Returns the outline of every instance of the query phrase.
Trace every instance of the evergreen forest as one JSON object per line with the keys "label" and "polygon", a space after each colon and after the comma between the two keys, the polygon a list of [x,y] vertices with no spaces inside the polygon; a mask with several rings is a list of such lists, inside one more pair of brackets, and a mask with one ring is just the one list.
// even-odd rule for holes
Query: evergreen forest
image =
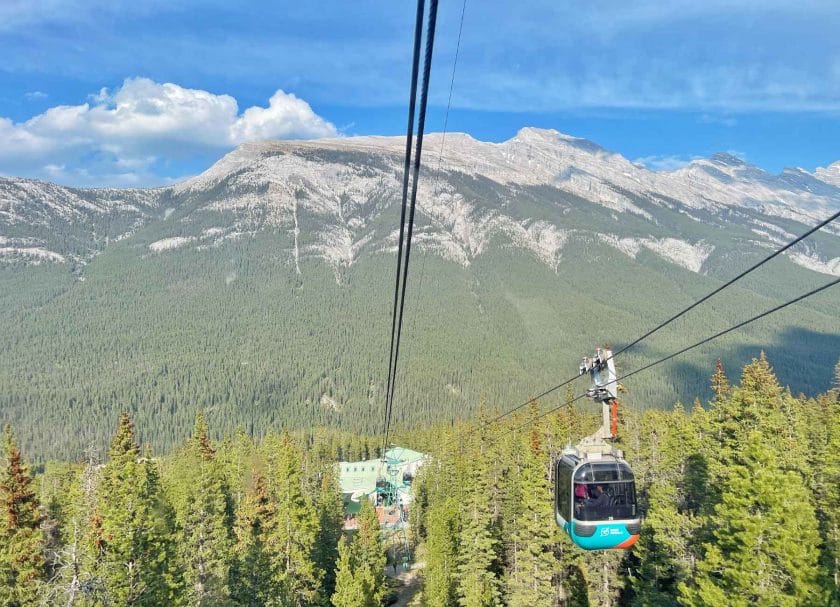
{"label": "evergreen forest", "polygon": [[414,482],[410,535],[416,593],[410,593],[385,572],[391,569],[387,538],[381,535],[373,507],[364,506],[354,532],[346,532],[334,462],[376,457],[379,439],[326,428],[282,433],[268,432],[258,440],[242,429],[215,441],[202,413],[181,445],[162,455],[139,443],[130,415],[122,414],[106,454],[91,448],[73,461],[29,465],[10,427],[5,428],[0,475],[0,606],[49,606],[375,606],[393,604],[435,607],[548,606],[728,606],[801,607],[840,605],[840,363],[836,366],[834,388],[814,397],[797,396],[781,385],[763,354],[730,381],[721,363],[709,373],[712,398],[667,410],[622,408],[621,445],[634,469],[643,516],[641,540],[629,551],[586,553],[574,547],[553,521],[551,462],[562,448],[594,430],[598,415],[586,406],[568,407],[546,417],[536,403],[502,420],[493,420],[489,409],[453,425],[427,426],[395,440],[431,455]]}
{"label": "evergreen forest", "polygon": [[[0,424],[13,424],[21,446],[37,464],[50,459],[72,460],[91,444],[104,452],[121,410],[133,415],[140,443],[149,443],[157,453],[170,452],[190,433],[197,410],[204,412],[215,440],[241,427],[258,440],[273,430],[328,426],[367,435],[378,431],[382,422],[392,295],[393,255],[370,254],[343,271],[338,283],[331,268],[318,259],[301,259],[302,275],[278,260],[288,253],[277,233],[261,233],[249,239],[202,251],[182,249],[150,257],[147,243],[164,235],[152,227],[115,244],[85,267],[84,282],[55,266],[0,266],[0,330],[4,356],[0,356]],[[607,247],[581,243],[566,248],[556,271],[521,252],[498,246],[489,249],[466,268],[433,255],[417,253],[411,279],[393,420],[395,428],[409,430],[476,413],[479,402],[499,412],[576,373],[580,357],[606,341],[617,349],[715,288],[735,270],[760,259],[757,255],[733,256],[707,275],[692,273],[649,255],[643,264]],[[834,360],[823,353],[840,351],[836,298],[827,291],[665,364],[660,371],[631,378],[625,399],[632,408],[669,408],[686,394],[708,400],[707,361],[721,358],[728,368],[738,368],[765,349],[783,383],[812,396],[830,388]],[[770,271],[756,272],[620,357],[619,373],[629,372],[824,283],[824,278],[781,258]]]}

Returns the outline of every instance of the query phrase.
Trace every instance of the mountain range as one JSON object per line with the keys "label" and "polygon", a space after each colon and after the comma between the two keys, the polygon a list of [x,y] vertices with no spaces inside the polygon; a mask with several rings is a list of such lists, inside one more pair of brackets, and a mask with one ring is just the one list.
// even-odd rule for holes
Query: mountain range
{"label": "mountain range", "polygon": [[[151,189],[81,189],[25,179],[0,178],[0,324],[7,347],[0,365],[0,417],[21,426],[20,435],[45,457],[78,453],[89,443],[100,445],[119,409],[133,409],[146,439],[164,448],[183,437],[196,410],[205,409],[221,431],[243,426],[259,435],[270,426],[327,423],[375,432],[381,412],[405,144],[401,137],[349,137],[310,141],[264,141],[240,145],[199,176],[167,187]],[[602,343],[623,344],[840,208],[840,161],[812,173],[795,167],[774,176],[730,154],[717,154],[669,172],[652,171],[589,141],[546,130],[525,128],[509,141],[488,144],[461,133],[427,134],[418,194],[404,357],[395,414],[402,427],[483,409],[496,410],[574,374],[577,358]],[[704,397],[714,357],[735,366],[765,349],[783,380],[795,389],[813,393],[827,387],[840,351],[840,307],[836,294],[828,292],[631,383],[627,400],[635,406],[668,406],[680,398]],[[622,358],[624,371],[840,275],[840,226],[833,224]]]}

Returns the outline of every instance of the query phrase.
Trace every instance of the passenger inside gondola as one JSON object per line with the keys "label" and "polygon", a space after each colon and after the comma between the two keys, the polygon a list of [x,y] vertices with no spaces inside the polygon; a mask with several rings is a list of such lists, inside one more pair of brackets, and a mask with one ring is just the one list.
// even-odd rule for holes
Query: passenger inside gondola
{"label": "passenger inside gondola", "polygon": [[585,507],[597,517],[607,516],[611,515],[610,508],[613,504],[613,501],[609,493],[606,492],[604,486],[600,484],[595,486],[595,496],[586,500],[585,501]]}
{"label": "passenger inside gondola", "polygon": [[585,500],[589,498],[588,490],[587,489],[587,485],[583,483],[575,483],[574,490],[574,501],[576,512],[581,507]]}
{"label": "passenger inside gondola", "polygon": [[573,495],[573,518],[579,521],[592,522],[607,520],[619,520],[637,518],[633,473],[625,463],[617,464],[605,462],[584,464],[575,470],[570,489]]}
{"label": "passenger inside gondola", "polygon": [[626,483],[606,483],[600,484],[588,483],[575,483],[574,490],[574,518],[583,521],[589,521],[631,518],[636,515],[635,500],[632,488]]}

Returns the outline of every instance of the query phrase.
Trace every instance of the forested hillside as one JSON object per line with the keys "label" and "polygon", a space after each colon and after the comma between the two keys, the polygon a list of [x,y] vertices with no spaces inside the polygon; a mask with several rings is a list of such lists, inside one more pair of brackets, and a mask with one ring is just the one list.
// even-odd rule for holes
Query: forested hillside
{"label": "forested hillside", "polygon": [[[270,428],[332,425],[359,432],[375,432],[380,425],[387,358],[391,256],[377,256],[346,269],[342,284],[336,283],[330,269],[316,260],[302,262],[305,279],[276,262],[276,246],[269,235],[209,252],[182,251],[145,260],[126,243],[88,265],[84,283],[60,276],[53,267],[4,269],[6,286],[0,294],[5,356],[0,363],[0,419],[14,423],[25,449],[35,458],[72,458],[91,444],[103,449],[120,410],[131,411],[142,440],[160,451],[174,447],[189,430],[197,410],[205,410],[216,437],[241,425],[259,437]],[[556,272],[510,250],[486,254],[467,269],[430,255],[416,258],[395,411],[395,425],[405,428],[472,411],[482,397],[490,409],[508,407],[575,373],[580,355],[607,341],[619,347],[721,283],[714,278],[692,275],[651,259],[649,268],[634,263],[618,253],[592,246],[568,255]],[[813,393],[830,385],[831,366],[824,353],[840,351],[836,298],[829,292],[722,339],[713,347],[733,367],[764,349],[778,362],[780,377],[797,392]],[[805,291],[823,280],[782,260],[774,271],[744,282],[619,359],[619,372],[626,372],[779,303],[783,295]],[[683,393],[706,395],[705,367],[713,354],[709,346],[662,367],[664,372],[629,379],[626,399],[633,407],[666,407]],[[607,298],[604,286],[616,286]]]}
{"label": "forested hillside", "polygon": [[[585,553],[575,548],[553,523],[550,460],[563,446],[589,432],[598,421],[585,408],[569,409],[529,425],[538,408],[488,427],[480,418],[451,428],[429,427],[413,435],[413,446],[434,454],[417,481],[411,518],[415,557],[421,567],[422,589],[413,604],[419,606],[740,606],[829,606],[840,602],[840,363],[834,390],[814,398],[797,398],[781,386],[763,356],[749,364],[732,386],[720,366],[712,377],[713,400],[667,411],[623,409],[621,443],[635,471],[644,518],[641,540],[628,552]],[[398,588],[384,578],[387,553],[371,507],[363,509],[358,531],[346,537],[341,531],[343,515],[332,465],[336,460],[364,458],[373,455],[378,441],[327,430],[269,436],[256,443],[243,431],[212,442],[203,416],[198,417],[191,437],[171,455],[160,457],[138,445],[130,417],[122,416],[107,454],[77,453],[79,463],[50,463],[33,475],[22,458],[10,429],[6,429],[0,488],[0,604],[14,606],[222,605],[371,606],[384,605]]]}
{"label": "forested hillside", "polygon": [[[205,411],[215,438],[242,426],[259,438],[272,429],[327,425],[369,434],[379,428],[384,400],[403,150],[398,138],[349,138],[309,142],[262,142],[242,146],[201,175],[172,187],[149,190],[84,190],[25,180],[0,178],[0,422],[14,424],[22,447],[36,460],[73,457],[90,445],[104,449],[121,410],[131,411],[140,439],[161,452],[175,447],[191,427],[197,411]],[[491,411],[511,406],[575,373],[580,356],[603,343],[621,347],[760,259],[840,205],[840,189],[802,174],[798,180],[772,176],[730,157],[716,157],[671,174],[651,172],[591,143],[549,131],[525,129],[512,140],[494,145],[451,134],[443,157],[421,179],[394,425],[405,429],[471,413],[482,398]],[[811,396],[829,388],[833,363],[824,353],[840,351],[839,300],[828,291],[661,367],[663,372],[630,379],[625,400],[635,408],[668,407],[685,393],[708,398],[705,369],[715,356],[734,369],[766,350],[784,384]],[[840,235],[832,224],[618,359],[620,373],[631,370],[818,286],[840,271]],[[440,136],[430,136],[429,144],[439,150]]]}

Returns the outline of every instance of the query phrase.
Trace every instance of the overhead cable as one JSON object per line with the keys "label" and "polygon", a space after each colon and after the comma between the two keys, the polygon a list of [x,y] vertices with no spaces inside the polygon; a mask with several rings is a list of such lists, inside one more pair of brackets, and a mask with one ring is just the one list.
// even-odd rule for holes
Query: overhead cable
{"label": "overhead cable", "polygon": [[[386,405],[383,438],[383,457],[387,449],[393,406],[393,399],[396,383],[396,375],[400,346],[412,238],[419,176],[420,172],[428,93],[435,34],[438,0],[431,0],[427,24],[425,53],[418,120],[416,147],[413,157],[413,164],[411,197],[405,242],[405,257],[402,267],[402,279],[400,287],[399,312],[396,318],[396,334],[392,333],[393,353],[389,384],[386,394]],[[419,5],[424,0],[418,0],[418,11],[423,10]],[[415,48],[420,43],[415,39]]]}
{"label": "overhead cable", "polygon": [[[840,217],[840,210],[811,228],[804,233],[775,251],[703,297],[668,319],[613,353],[608,359],[612,359],[632,348],[655,333],[730,286],[736,282],[818,231]],[[520,410],[532,402],[540,399],[575,381],[581,375],[575,375],[510,409],[502,413],[475,429],[468,431],[471,433],[496,422]]]}
{"label": "overhead cable", "polygon": [[[448,123],[455,80],[456,71],[460,49],[466,6],[466,0],[463,0],[456,47],[451,74],[448,99],[444,119],[440,149],[439,150],[437,166],[435,174],[435,186],[432,196],[436,196],[439,192],[438,187],[441,181],[442,161],[444,150],[446,137],[448,130]],[[425,274],[425,269],[428,255],[423,255],[421,259],[421,264],[418,279],[417,292],[422,293],[422,287]],[[416,329],[418,314],[413,314],[409,335],[416,335]],[[436,223],[434,217],[430,215],[429,218],[432,223]]]}
{"label": "overhead cable", "polygon": [[[839,284],[840,284],[840,277],[823,285],[784,303],[767,310],[749,319],[745,320],[702,340],[616,378],[614,381],[618,382],[668,361],[689,351],[706,344],[725,335],[808,298]],[[524,428],[545,417],[587,396],[585,392],[561,404],[538,415],[526,422],[497,436],[495,440]]]}
{"label": "overhead cable", "polygon": [[388,371],[386,384],[383,426],[383,442],[382,457],[387,447],[384,443],[388,421],[388,398],[392,381],[394,350],[399,292],[402,261],[403,246],[411,159],[417,88],[425,0],[418,0],[416,18],[409,105],[402,193],[397,262],[393,303],[391,335],[390,341]]}
{"label": "overhead cable", "polygon": [[666,326],[676,320],[730,286],[736,282],[781,254],[840,217],[840,210],[785,245],[726,282],[706,295],[655,327],[640,337],[613,353],[613,358],[628,350]]}

